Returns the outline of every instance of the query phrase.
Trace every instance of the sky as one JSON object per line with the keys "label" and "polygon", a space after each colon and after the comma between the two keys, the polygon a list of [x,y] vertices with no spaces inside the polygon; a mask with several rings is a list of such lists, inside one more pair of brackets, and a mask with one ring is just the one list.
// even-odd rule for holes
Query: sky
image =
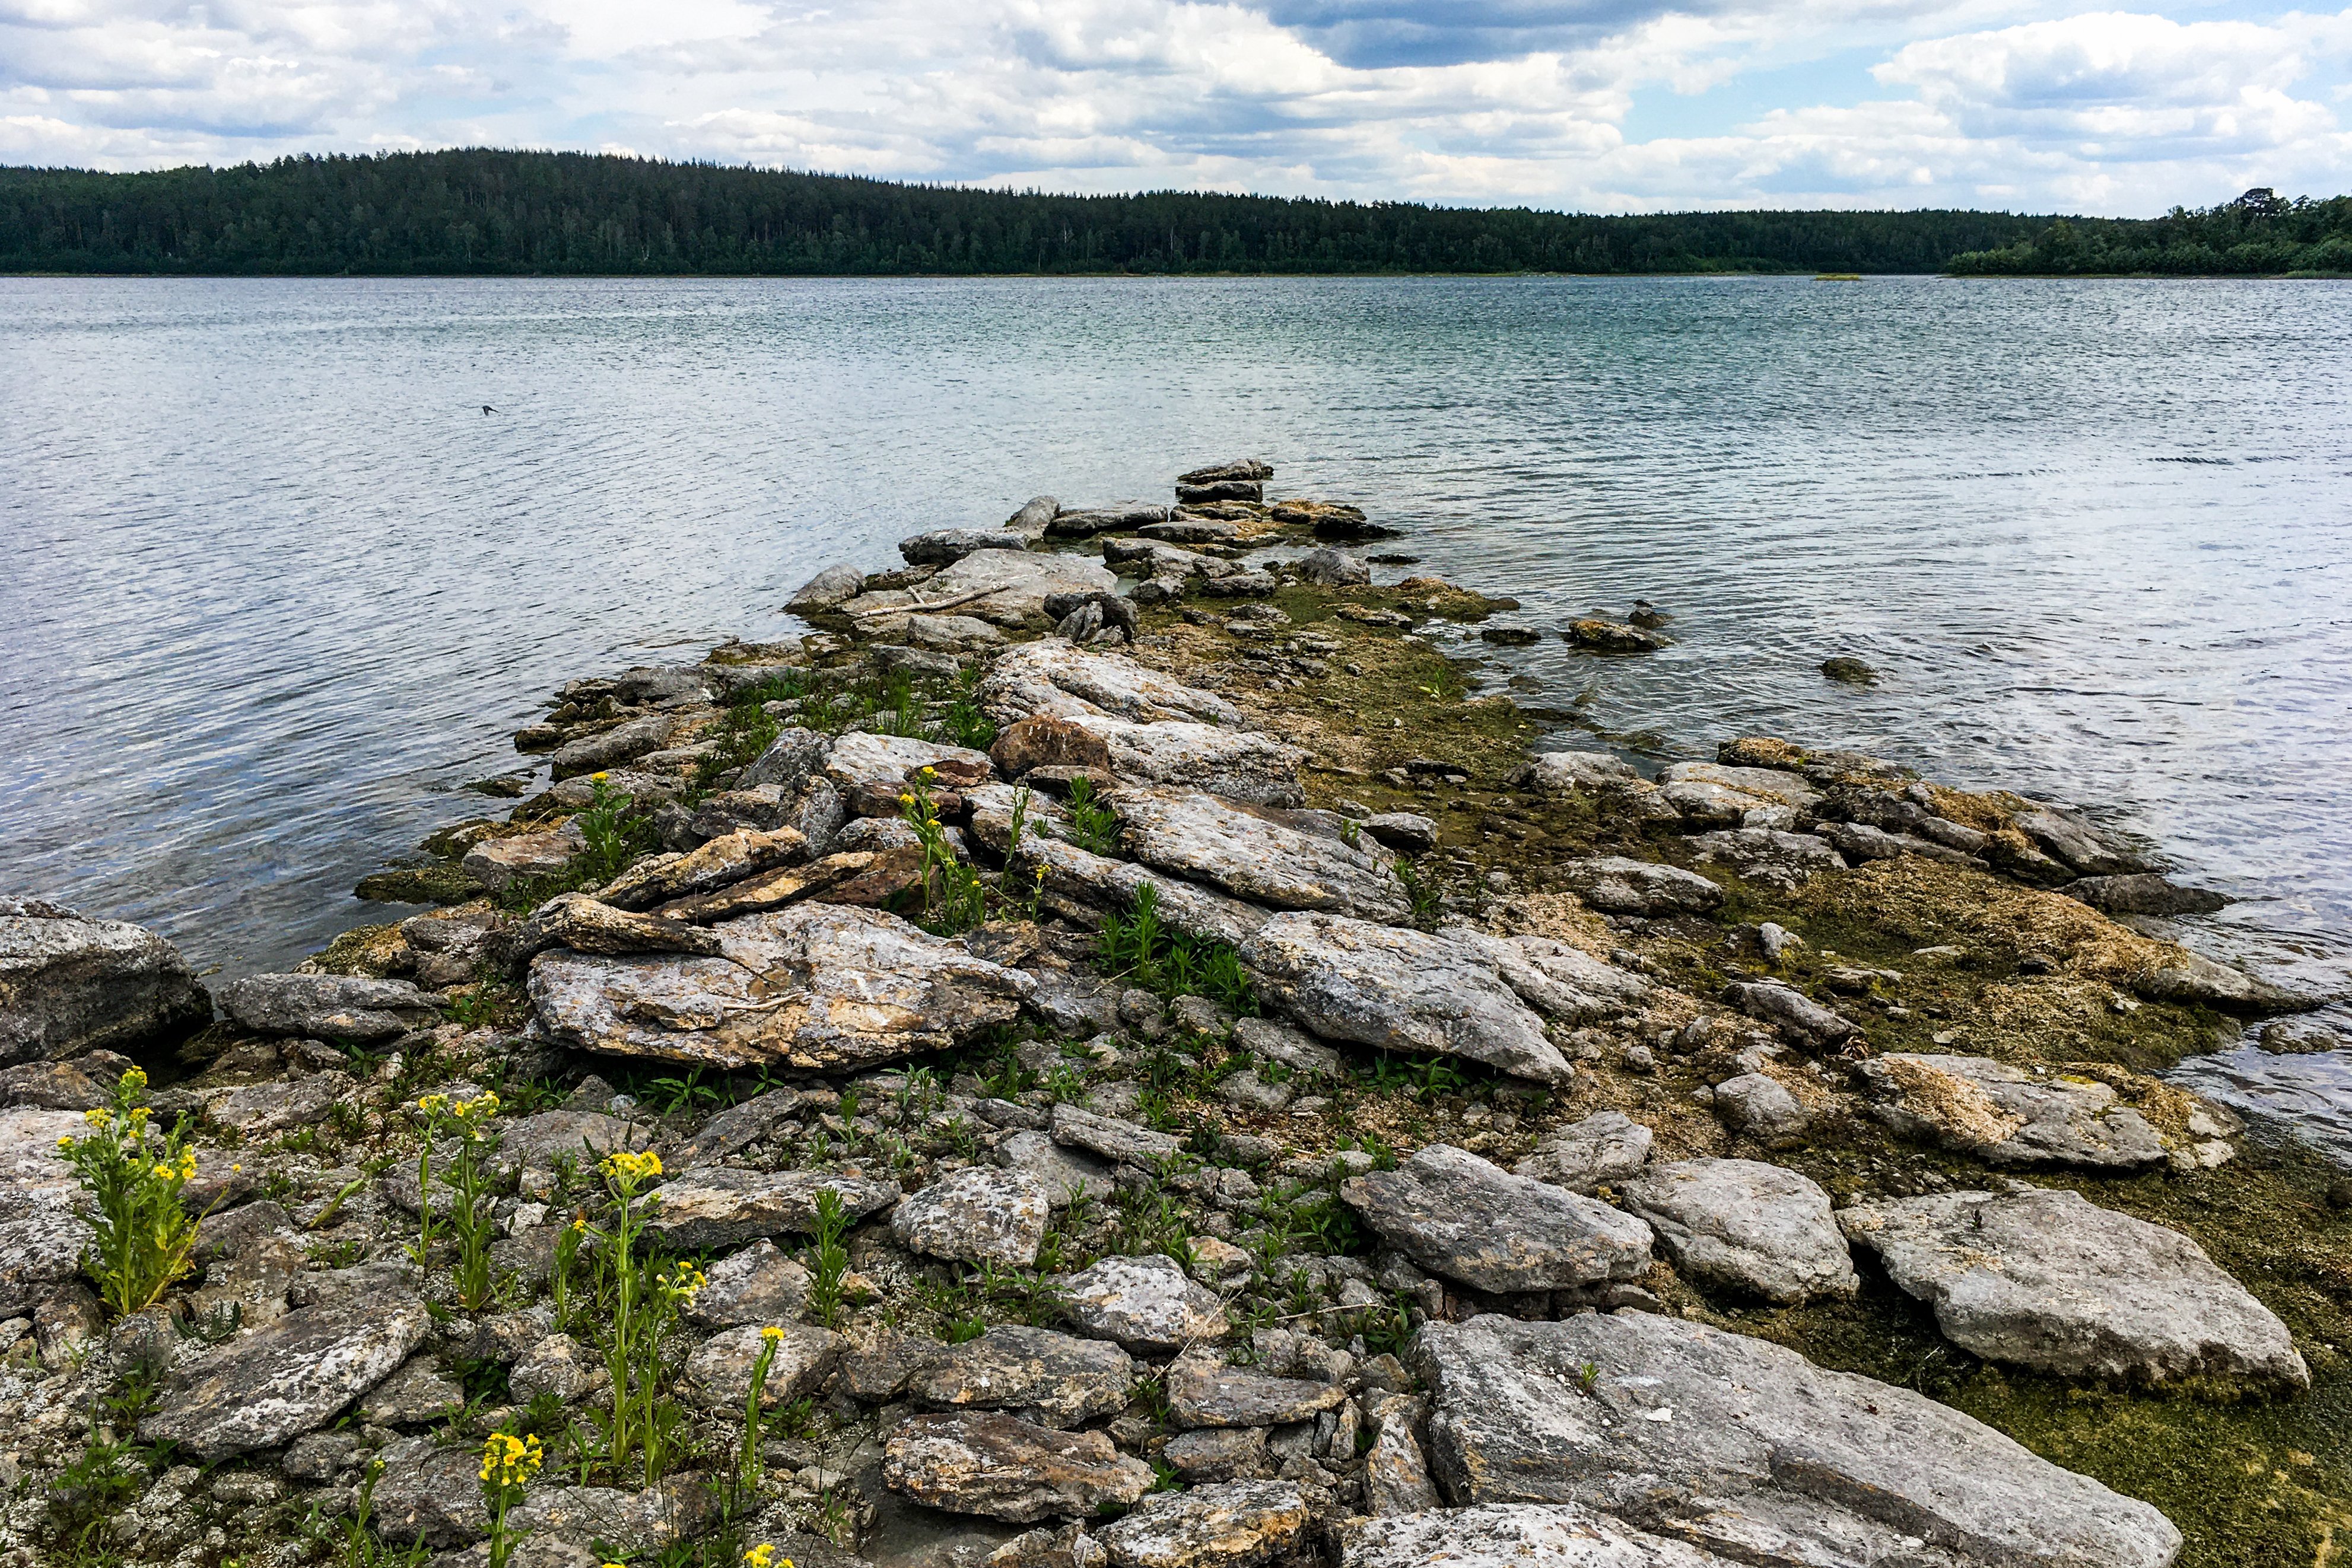
{"label": "sky", "polygon": [[1263,5],[1120,0],[886,0],[824,5],[779,0],[0,0],[0,163],[137,169],[321,153],[481,145],[582,149],[921,181],[1078,192],[1192,189],[1617,212],[1723,207],[1965,207],[2139,215],[2217,203],[2259,184],[2290,194],[2352,193],[2352,13],[2168,0],[2133,10],[2090,10],[2043,0],[1267,0]]}

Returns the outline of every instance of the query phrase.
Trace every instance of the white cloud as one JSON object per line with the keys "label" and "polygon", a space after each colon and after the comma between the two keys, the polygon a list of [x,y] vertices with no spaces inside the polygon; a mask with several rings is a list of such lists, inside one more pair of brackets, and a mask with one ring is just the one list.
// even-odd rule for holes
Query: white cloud
{"label": "white cloud", "polygon": [[[2041,14],[2034,0],[1511,0],[1474,9],[1431,0],[885,0],[845,9],[792,0],[677,0],[654,7],[612,0],[0,0],[0,160],[131,167],[326,151],[475,143],[604,148],[909,178],[1089,190],[1192,187],[1627,209],[1727,204],[1963,204],[2140,211],[2226,197],[2248,183],[2331,193],[2352,187],[2352,151],[2340,120],[2352,58],[2352,14],[2179,22],[2157,14]],[[1831,84],[1759,109],[1752,79],[1801,80],[1821,61]]]}

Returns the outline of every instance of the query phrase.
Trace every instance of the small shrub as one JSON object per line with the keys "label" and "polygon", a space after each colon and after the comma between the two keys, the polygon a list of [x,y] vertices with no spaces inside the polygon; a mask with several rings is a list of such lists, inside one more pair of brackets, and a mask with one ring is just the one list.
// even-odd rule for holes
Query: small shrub
{"label": "small shrub", "polygon": [[58,1154],[75,1171],[80,1186],[92,1200],[91,1239],[81,1259],[81,1267],[96,1284],[102,1301],[119,1316],[147,1308],[188,1270],[196,1236],[196,1218],[188,1214],[181,1200],[184,1187],[196,1174],[195,1155],[189,1145],[186,1117],[180,1117],[170,1134],[158,1134],[142,1102],[149,1079],[135,1066],[123,1073],[111,1092],[111,1104],[85,1113],[90,1133],[59,1139]]}

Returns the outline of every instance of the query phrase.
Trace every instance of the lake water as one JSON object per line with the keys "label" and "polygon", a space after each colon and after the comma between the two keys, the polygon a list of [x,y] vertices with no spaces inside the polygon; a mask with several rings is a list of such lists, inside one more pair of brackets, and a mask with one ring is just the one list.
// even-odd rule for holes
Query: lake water
{"label": "lake water", "polygon": [[[2013,786],[2081,802],[2158,842],[2189,879],[2242,900],[2190,937],[2303,984],[2343,986],[2352,957],[2352,284],[1753,279],[604,281],[107,280],[0,278],[0,887],[152,925],[226,973],[285,964],[382,912],[348,895],[354,880],[482,802],[458,786],[517,764],[507,737],[563,677],[789,632],[783,597],[830,560],[880,564],[914,530],[997,522],[1027,497],[1161,498],[1178,469],[1242,452],[1276,464],[1276,491],[1360,501],[1439,573],[1524,601],[1534,625],[1645,596],[1675,613],[1676,647],[1652,659],[1594,661],[1550,643],[1496,664],[1612,729],[1654,731],[1675,757],[1756,729],[1886,753],[1958,784]],[[2352,1058],[2282,1061],[2352,1106]],[[1857,692],[1816,673],[1830,653],[1861,655],[1883,679]]]}

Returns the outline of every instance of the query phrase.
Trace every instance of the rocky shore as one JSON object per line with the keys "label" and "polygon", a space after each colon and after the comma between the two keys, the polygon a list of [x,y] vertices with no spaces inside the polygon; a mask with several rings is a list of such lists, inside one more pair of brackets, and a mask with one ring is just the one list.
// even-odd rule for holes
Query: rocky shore
{"label": "rocky shore", "polygon": [[[2117,1568],[2324,1563],[2352,1535],[2352,1179],[2155,1074],[2305,1001],[2164,940],[2152,919],[2212,907],[2079,810],[1925,779],[1892,761],[1757,735],[1654,769],[1469,685],[1433,627],[1636,659],[1670,644],[1673,619],[1648,604],[1556,627],[1435,577],[1372,583],[1385,527],[1355,505],[1268,498],[1271,468],[1245,459],[1182,475],[1171,505],[1027,503],[1003,526],[916,534],[889,570],[829,567],[793,599],[811,635],[568,683],[516,746],[545,765],[476,786],[507,801],[361,887],[429,912],[352,932],[299,970],[205,987],[154,935],[26,899],[0,904],[0,1563],[495,1568],[970,1565]],[[190,1120],[196,1248],[155,1305],[111,1313],[93,1288],[90,1204],[58,1151],[103,1118],[139,1066],[156,1121]],[[640,1262],[677,1320],[637,1361],[628,1328]],[[500,1493],[484,1443],[540,1459]]]}

